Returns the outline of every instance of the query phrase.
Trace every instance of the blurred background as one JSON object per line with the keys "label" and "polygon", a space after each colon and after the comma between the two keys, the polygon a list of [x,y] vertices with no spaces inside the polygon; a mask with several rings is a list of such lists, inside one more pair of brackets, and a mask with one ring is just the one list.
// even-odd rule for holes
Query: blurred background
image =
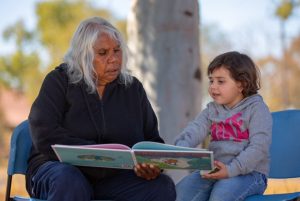
{"label": "blurred background", "polygon": [[[137,76],[143,83],[151,102],[159,119],[160,131],[167,143],[172,143],[172,140],[180,131],[210,100],[207,91],[207,82],[206,71],[208,63],[216,56],[224,52],[236,50],[249,55],[257,64],[261,72],[262,87],[260,92],[272,112],[287,109],[300,108],[300,86],[298,82],[300,75],[300,0],[225,0],[164,0],[70,0],[52,1],[30,0],[22,1],[12,0],[8,1],[0,0],[0,138],[0,200],[4,200],[4,196],[6,185],[6,171],[9,152],[9,144],[11,133],[15,126],[27,118],[32,103],[37,95],[44,77],[47,73],[60,63],[68,47],[71,37],[80,21],[90,16],[100,16],[107,19],[120,30],[128,43],[131,56],[129,67],[133,75]],[[300,179],[293,180],[272,180],[266,193],[274,193],[300,191]],[[15,178],[12,194],[26,195],[24,187],[23,178]]]}

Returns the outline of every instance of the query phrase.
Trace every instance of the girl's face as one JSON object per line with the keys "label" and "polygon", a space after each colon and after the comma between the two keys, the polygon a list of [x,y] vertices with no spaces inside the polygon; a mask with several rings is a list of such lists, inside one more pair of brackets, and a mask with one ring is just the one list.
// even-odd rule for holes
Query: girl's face
{"label": "girl's face", "polygon": [[98,79],[98,84],[101,85],[106,85],[106,84],[111,82],[116,79],[119,74],[120,74],[122,61],[122,51],[118,42],[116,41],[107,34],[106,33],[102,33],[96,41],[94,47],[94,52],[95,54],[93,63]]}
{"label": "girl's face", "polygon": [[226,107],[231,108],[241,101],[244,97],[243,98],[242,90],[243,90],[241,82],[237,81],[236,81],[231,77],[230,73],[231,72],[224,67],[222,66],[213,71],[209,76],[210,85],[209,86],[209,93],[215,102],[221,105],[225,105]]}

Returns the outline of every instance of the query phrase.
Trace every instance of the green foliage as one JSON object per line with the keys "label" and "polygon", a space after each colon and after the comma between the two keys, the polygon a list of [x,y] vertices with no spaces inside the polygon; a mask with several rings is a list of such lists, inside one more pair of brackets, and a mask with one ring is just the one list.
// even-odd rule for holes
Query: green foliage
{"label": "green foliage", "polygon": [[290,0],[285,0],[284,2],[283,0],[277,8],[276,13],[277,16],[284,20],[288,19],[289,17],[292,13],[293,8],[294,6],[292,1]]}
{"label": "green foliage", "polygon": [[[84,19],[94,16],[100,16],[107,19],[115,25],[123,34],[126,39],[126,20],[118,20],[113,17],[109,11],[95,7],[83,0],[72,1],[66,0],[60,1],[43,1],[36,4],[36,13],[38,20],[36,30],[32,31],[27,31],[22,20],[21,20],[10,26],[3,32],[3,37],[6,41],[10,41],[14,43],[17,50],[10,55],[0,56],[0,86],[4,86],[8,88],[15,89],[27,95],[30,99],[34,99],[37,94],[44,76],[48,70],[52,69],[60,63],[69,45],[72,36],[79,23]],[[42,73],[40,56],[36,51],[32,50],[37,47],[38,44],[48,53],[50,63],[47,71]]]}
{"label": "green foliage", "polygon": [[102,9],[97,8],[83,0],[71,1],[64,0],[62,1],[49,1],[37,3],[36,12],[38,19],[38,29],[40,34],[40,38],[41,42],[49,52],[51,61],[50,66],[51,69],[60,63],[63,57],[69,46],[70,40],[77,27],[81,21],[89,17],[96,16],[100,16],[108,20],[117,26],[116,23],[122,26],[122,30],[127,26],[121,23],[126,21],[119,21],[115,20],[109,11]]}
{"label": "green foliage", "polygon": [[33,38],[33,33],[26,30],[24,24],[25,23],[21,20],[19,21],[17,21],[14,25],[7,27],[3,33],[3,36],[5,40],[8,40],[12,38],[15,39],[16,46],[20,49],[22,46],[26,45],[26,42],[31,41]]}
{"label": "green foliage", "polygon": [[29,85],[28,87],[28,81],[29,83],[31,79],[37,78],[30,75],[35,74],[38,68],[39,64],[38,54],[34,53],[27,54],[20,50],[19,50],[7,57],[2,57],[0,61],[1,63],[0,71],[1,73],[0,79],[1,83],[7,87],[11,88],[16,89],[21,92],[23,92],[27,91],[30,87]]}
{"label": "green foliage", "polygon": [[35,37],[34,32],[27,31],[22,21],[18,21],[13,25],[9,27],[4,31],[3,36],[5,40],[13,40],[16,47],[16,51],[12,54],[0,57],[0,84],[8,88],[15,89],[22,93],[29,92],[28,95],[32,99],[31,94],[37,91],[36,87],[36,82],[41,75],[39,69],[40,61],[37,53],[28,49],[29,44],[31,44]]}

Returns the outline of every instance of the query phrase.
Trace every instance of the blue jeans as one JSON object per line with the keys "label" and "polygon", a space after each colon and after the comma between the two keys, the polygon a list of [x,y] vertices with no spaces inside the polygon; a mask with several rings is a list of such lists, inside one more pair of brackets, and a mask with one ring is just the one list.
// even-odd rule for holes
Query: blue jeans
{"label": "blue jeans", "polygon": [[91,184],[81,172],[79,169],[74,166],[54,161],[49,161],[42,165],[37,171],[30,182],[32,191],[30,194],[36,198],[43,199],[50,201],[89,201],[92,199],[111,199],[117,201],[142,201],[140,200],[149,201],[174,201],[176,198],[175,186],[172,180],[167,176],[162,174],[156,179],[148,181],[144,179],[137,177],[132,170],[124,171],[119,174],[101,180],[95,184]]}
{"label": "blue jeans", "polygon": [[242,201],[247,197],[251,195],[258,194],[263,194],[266,188],[267,184],[267,180],[265,175],[257,172],[253,172],[246,175],[242,175],[234,177],[218,180],[204,179],[200,177],[199,171],[196,171],[185,177],[176,185],[177,197],[177,201]]}

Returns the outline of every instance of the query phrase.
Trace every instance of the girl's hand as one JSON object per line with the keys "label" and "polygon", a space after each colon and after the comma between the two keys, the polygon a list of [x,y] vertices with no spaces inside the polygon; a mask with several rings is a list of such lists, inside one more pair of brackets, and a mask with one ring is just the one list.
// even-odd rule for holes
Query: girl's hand
{"label": "girl's hand", "polygon": [[207,173],[201,176],[204,178],[207,179],[221,179],[228,178],[228,174],[226,165],[223,163],[219,161],[214,161],[214,166],[219,169],[219,170],[213,173]]}
{"label": "girl's hand", "polygon": [[151,164],[147,164],[143,163],[141,164],[139,164],[134,167],[135,174],[139,177],[143,178],[147,180],[151,180],[156,178],[159,174],[160,175],[161,170],[158,167]]}

